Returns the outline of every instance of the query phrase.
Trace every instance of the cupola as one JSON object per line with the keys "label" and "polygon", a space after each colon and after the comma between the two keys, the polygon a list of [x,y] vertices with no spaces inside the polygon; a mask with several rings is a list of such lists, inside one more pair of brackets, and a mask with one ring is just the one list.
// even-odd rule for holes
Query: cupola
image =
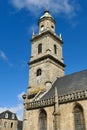
{"label": "cupola", "polygon": [[55,21],[53,17],[51,15],[49,11],[50,10],[45,10],[44,13],[40,18],[38,22],[39,28],[39,33],[43,32],[44,31],[49,30],[55,32]]}

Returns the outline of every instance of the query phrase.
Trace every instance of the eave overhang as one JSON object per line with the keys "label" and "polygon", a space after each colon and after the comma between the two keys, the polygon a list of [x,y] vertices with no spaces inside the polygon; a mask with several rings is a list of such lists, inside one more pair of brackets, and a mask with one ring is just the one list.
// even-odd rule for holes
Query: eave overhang
{"label": "eave overhang", "polygon": [[29,62],[28,64],[31,65],[42,61],[48,59],[50,59],[63,67],[67,66],[66,65],[51,55],[48,54],[39,58]]}
{"label": "eave overhang", "polygon": [[31,42],[35,41],[40,38],[48,34],[52,36],[53,37],[62,44],[63,44],[63,42],[58,35],[57,35],[50,30],[48,29],[50,28],[47,29],[41,33],[37,35],[34,35],[31,40]]}

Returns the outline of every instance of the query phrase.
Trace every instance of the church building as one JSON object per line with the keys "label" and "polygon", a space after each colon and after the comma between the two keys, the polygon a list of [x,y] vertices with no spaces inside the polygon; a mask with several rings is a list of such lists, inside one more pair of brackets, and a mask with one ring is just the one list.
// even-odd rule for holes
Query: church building
{"label": "church building", "polygon": [[57,35],[55,31],[56,26],[56,22],[54,18],[53,18],[48,10],[45,10],[43,15],[42,15],[38,21],[38,27],[39,31],[38,34],[32,34],[31,43],[32,43],[31,56],[29,64],[29,85],[27,89],[27,93],[23,95],[24,103],[24,111],[23,126],[23,130],[87,130],[87,70],[82,71],[67,75],[64,75],[64,71],[65,65],[63,59],[62,51],[62,47],[63,43],[61,35]]}

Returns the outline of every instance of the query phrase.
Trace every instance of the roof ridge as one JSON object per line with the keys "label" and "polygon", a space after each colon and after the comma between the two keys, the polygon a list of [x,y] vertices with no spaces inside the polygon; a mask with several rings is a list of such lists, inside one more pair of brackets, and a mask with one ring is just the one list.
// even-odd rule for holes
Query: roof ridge
{"label": "roof ridge", "polygon": [[87,71],[87,69],[83,69],[85,70],[78,71],[68,74],[65,75],[59,78],[60,77],[56,78],[59,79],[65,77],[74,75],[80,73]]}

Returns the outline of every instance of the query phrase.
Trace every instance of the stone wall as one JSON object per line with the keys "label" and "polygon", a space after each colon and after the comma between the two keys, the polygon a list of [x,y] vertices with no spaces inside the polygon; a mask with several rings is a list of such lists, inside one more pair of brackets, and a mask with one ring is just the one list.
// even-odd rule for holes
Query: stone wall
{"label": "stone wall", "polygon": [[[46,86],[46,82],[50,81],[51,82],[53,83],[56,79],[57,77],[61,77],[65,74],[64,73],[63,67],[62,67],[56,63],[54,62],[50,59],[46,59],[46,60],[41,61],[35,64],[31,65],[30,69],[30,73],[29,76],[30,74],[29,79],[29,86],[33,87],[33,88],[38,86],[39,87],[45,87]],[[39,68],[40,70],[41,68],[42,72],[41,76],[37,76],[36,73]]]}
{"label": "stone wall", "polygon": [[[51,55],[54,56],[56,58],[61,61],[63,61],[61,59],[63,58],[62,53],[62,45],[60,41],[61,40],[56,40],[52,35],[48,34],[47,34],[45,35],[44,35],[37,39],[33,41],[32,42],[32,46],[31,51],[32,49],[31,56],[31,60],[30,61],[37,59],[40,57],[42,57],[42,56],[47,54],[49,49],[50,56]],[[42,53],[38,54],[38,46],[41,42],[42,46]],[[57,47],[57,54],[54,53],[54,45],[58,46]]]}
{"label": "stone wall", "polygon": [[[26,110],[25,114],[26,112],[26,114],[24,118],[23,129],[24,130],[39,130],[38,126],[39,128],[39,119],[40,109],[35,109],[37,110]],[[54,107],[47,107],[43,109],[46,111],[47,115],[47,130],[53,130],[53,119],[54,119],[53,115]]]}
{"label": "stone wall", "polygon": [[[49,20],[45,20],[43,21],[44,20],[40,21],[39,26],[39,33],[42,32],[42,31],[47,29],[48,27],[51,31],[55,32],[55,25],[53,21]],[[43,30],[41,27],[43,24]]]}
{"label": "stone wall", "polygon": [[[75,105],[78,105],[79,104],[83,109],[84,118],[85,122],[85,130],[87,130],[87,101],[85,100],[81,100],[83,101],[69,102],[64,104],[60,104],[59,107],[58,122],[58,124],[59,130],[75,130],[74,115],[74,109]],[[39,122],[38,122],[40,110],[40,107],[39,109],[31,110],[26,110],[26,112],[24,113],[26,113],[24,121],[24,129],[22,130],[29,130],[33,129],[34,130],[38,130]],[[47,115],[47,130],[54,130],[54,106],[49,106],[51,107],[46,107],[42,108],[46,111]]]}
{"label": "stone wall", "polygon": [[[18,121],[16,120],[3,119],[0,119],[0,130],[17,130],[18,125],[17,127],[18,124]],[[11,123],[13,123],[12,129],[11,127]],[[5,123],[6,121],[6,125]]]}
{"label": "stone wall", "polygon": [[60,130],[75,130],[74,115],[74,109],[75,105],[79,105],[77,104],[81,105],[82,109],[83,107],[83,111],[85,122],[85,127],[86,129],[84,130],[87,130],[87,101],[85,100],[81,100],[83,101],[72,102],[64,104],[61,104],[59,109],[60,113]]}

